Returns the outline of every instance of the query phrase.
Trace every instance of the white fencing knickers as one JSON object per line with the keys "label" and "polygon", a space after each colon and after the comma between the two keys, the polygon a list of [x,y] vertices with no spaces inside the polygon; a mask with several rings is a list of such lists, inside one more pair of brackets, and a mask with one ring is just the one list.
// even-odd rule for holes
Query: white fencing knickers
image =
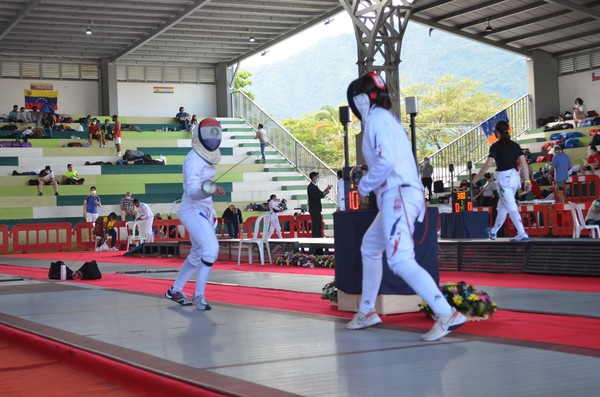
{"label": "white fencing knickers", "polygon": [[418,264],[415,258],[413,235],[415,221],[425,209],[424,197],[422,189],[408,186],[391,189],[382,193],[377,200],[379,212],[363,238],[361,249],[363,268],[362,295],[359,311],[363,313],[368,313],[374,309],[377,296],[381,283],[383,271],[383,253],[386,252],[388,264],[393,273],[403,278],[406,283],[419,295],[423,298],[436,314],[441,316],[452,314],[452,308],[442,296],[438,286],[429,273]]}
{"label": "white fencing knickers", "polygon": [[516,193],[520,187],[520,177],[518,172],[515,168],[509,170],[497,172],[497,180],[499,197],[499,201],[497,207],[497,216],[494,226],[490,232],[495,235],[504,223],[508,214],[517,231],[518,235],[525,235],[526,233],[523,226],[522,221],[515,198]]}
{"label": "white fencing knickers", "polygon": [[212,265],[217,259],[219,250],[219,246],[215,231],[210,209],[205,209],[200,212],[196,209],[192,208],[188,208],[184,209],[180,208],[178,215],[182,224],[189,233],[192,246],[190,253],[184,263],[178,276],[173,285],[174,290],[181,291],[186,283],[193,274],[198,271],[195,296],[204,295],[205,288]]}

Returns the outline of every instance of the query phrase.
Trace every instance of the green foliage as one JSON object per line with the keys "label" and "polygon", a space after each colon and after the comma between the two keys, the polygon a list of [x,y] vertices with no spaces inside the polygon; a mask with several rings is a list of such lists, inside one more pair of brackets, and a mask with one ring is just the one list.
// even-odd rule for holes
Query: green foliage
{"label": "green foliage", "polygon": [[248,71],[239,71],[236,75],[234,81],[234,92],[240,91],[247,95],[250,99],[254,101],[255,97],[253,93],[243,89],[252,85],[252,81],[250,79],[252,73]]}
{"label": "green foliage", "polygon": [[[428,155],[441,148],[467,131],[493,115],[509,104],[509,100],[501,98],[499,94],[490,94],[481,90],[482,83],[473,81],[467,78],[460,80],[450,74],[436,79],[432,84],[420,83],[402,89],[402,97],[417,96],[419,101],[419,112],[416,118],[416,130],[418,158]],[[406,127],[410,125],[409,116],[403,114],[402,120]]]}
{"label": "green foliage", "polygon": [[[339,169],[343,167],[344,163],[344,130],[343,126],[339,121],[339,115],[338,108],[329,105],[325,105],[317,112],[303,115],[301,119],[294,119],[292,118],[283,120],[282,125],[287,129],[302,143],[326,164],[333,169]],[[356,153],[355,136],[360,130],[360,124],[355,123],[348,126],[348,138],[349,144],[350,164],[355,164],[356,160]]]}
{"label": "green foliage", "polygon": [[[402,89],[402,97],[417,96],[419,100],[419,112],[416,118],[416,129],[418,158],[431,154],[476,125],[487,119],[511,102],[497,94],[490,94],[481,90],[482,84],[468,79],[458,80],[455,76],[447,75],[436,79],[432,84],[420,83]],[[329,166],[334,169],[341,168],[344,164],[343,126],[339,121],[338,108],[330,105],[323,105],[317,113],[304,114],[300,119],[287,118],[281,124],[310,150]],[[348,139],[349,143],[350,164],[356,164],[356,134],[360,132],[360,122],[356,119],[349,127]],[[402,121],[408,130],[410,123],[409,116],[403,113]]]}

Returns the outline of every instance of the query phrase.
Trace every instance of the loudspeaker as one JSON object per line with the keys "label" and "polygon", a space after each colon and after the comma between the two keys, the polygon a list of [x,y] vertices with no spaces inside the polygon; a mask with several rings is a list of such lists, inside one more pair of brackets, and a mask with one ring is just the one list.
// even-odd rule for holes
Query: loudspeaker
{"label": "loudspeaker", "polygon": [[473,169],[472,168],[472,161],[468,161],[467,164],[468,171],[469,170]]}
{"label": "loudspeaker", "polygon": [[453,173],[454,171],[454,166],[453,164],[449,164],[448,167],[450,173]]}
{"label": "loudspeaker", "polygon": [[339,109],[339,119],[340,123],[345,124],[349,123],[353,120],[351,120],[351,115],[349,106],[340,106]]}
{"label": "loudspeaker", "polygon": [[418,98],[416,97],[406,97],[405,100],[405,105],[406,113],[409,114],[417,114],[418,112]]}

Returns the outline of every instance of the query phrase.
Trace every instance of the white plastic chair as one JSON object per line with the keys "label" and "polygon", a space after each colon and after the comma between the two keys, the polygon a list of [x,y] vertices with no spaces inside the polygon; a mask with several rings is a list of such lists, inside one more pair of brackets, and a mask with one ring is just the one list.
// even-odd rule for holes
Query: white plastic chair
{"label": "white plastic chair", "polygon": [[573,220],[573,238],[580,238],[581,230],[590,230],[591,236],[593,238],[600,237],[600,226],[596,225],[585,225],[585,218],[582,209],[575,203],[569,201],[569,204]]}
{"label": "white plastic chair", "polygon": [[129,251],[130,244],[137,242],[136,246],[146,241],[146,240],[142,230],[140,230],[140,224],[145,221],[139,222],[141,221],[127,221],[126,224],[127,232],[128,236],[127,241],[127,251]]}
{"label": "white plastic chair", "polygon": [[[264,265],[264,248],[266,247],[269,259],[269,263],[272,263],[269,241],[269,231],[270,221],[269,223],[270,212],[257,218],[254,227],[253,238],[241,239],[240,238],[238,250],[238,267],[240,264],[242,245],[247,243],[248,247],[248,253],[249,263],[252,264],[252,246],[257,243],[261,264]],[[262,237],[258,237],[261,230],[262,230]]]}

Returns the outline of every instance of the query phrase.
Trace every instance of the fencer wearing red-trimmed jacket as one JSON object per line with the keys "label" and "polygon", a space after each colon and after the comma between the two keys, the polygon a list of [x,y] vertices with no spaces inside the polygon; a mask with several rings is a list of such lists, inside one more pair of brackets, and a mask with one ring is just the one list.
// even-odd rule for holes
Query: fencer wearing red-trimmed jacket
{"label": "fencer wearing red-trimmed jacket", "polygon": [[[185,158],[183,164],[183,187],[184,191],[178,213],[178,217],[190,236],[192,247],[190,252],[183,264],[180,272],[172,287],[165,293],[166,297],[184,306],[195,305],[198,310],[210,310],[211,308],[205,297],[205,288],[210,271],[218,256],[219,246],[212,217],[214,209],[212,195],[223,196],[225,193],[224,189],[213,182],[216,171],[215,165],[219,163],[221,158],[219,148],[222,138],[222,129],[220,123],[214,118],[205,118],[200,123],[196,135],[192,135],[192,149]],[[194,273],[197,273],[195,292],[191,300],[187,298],[183,291],[184,286]]]}
{"label": "fencer wearing red-trimmed jacket", "polygon": [[358,191],[365,198],[372,190],[376,195],[379,212],[363,237],[361,251],[363,271],[361,300],[358,312],[347,325],[347,329],[360,329],[379,324],[381,320],[375,311],[375,303],[382,279],[383,269],[383,255],[385,251],[390,269],[404,280],[432,309],[438,318],[433,328],[420,337],[427,341],[438,340],[465,322],[466,318],[447,303],[430,274],[418,264],[415,258],[413,235],[415,221],[423,218],[425,211],[424,193],[407,133],[396,115],[388,111],[393,105],[385,83],[379,74],[369,73],[350,83],[347,94],[349,104],[353,112],[363,122],[364,134],[361,149],[369,171],[359,180]]}
{"label": "fencer wearing red-trimmed jacket", "polygon": [[270,239],[274,231],[280,240],[282,237],[281,226],[278,218],[278,214],[282,211],[281,207],[282,199],[278,199],[276,195],[272,194],[268,202],[269,203],[270,215],[269,237]]}

